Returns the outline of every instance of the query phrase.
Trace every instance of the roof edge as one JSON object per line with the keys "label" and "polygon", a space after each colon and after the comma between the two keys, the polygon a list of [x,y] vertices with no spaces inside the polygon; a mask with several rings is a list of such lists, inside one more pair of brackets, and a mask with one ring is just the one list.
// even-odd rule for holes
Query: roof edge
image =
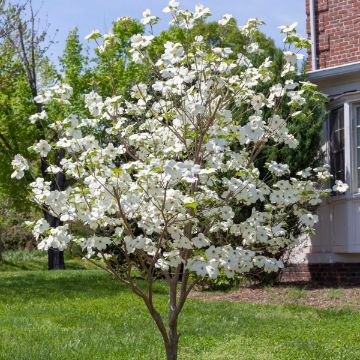
{"label": "roof edge", "polygon": [[325,68],[307,72],[308,79],[311,80],[323,79],[349,74],[357,72],[360,72],[360,60],[359,62],[355,62],[337,66]]}

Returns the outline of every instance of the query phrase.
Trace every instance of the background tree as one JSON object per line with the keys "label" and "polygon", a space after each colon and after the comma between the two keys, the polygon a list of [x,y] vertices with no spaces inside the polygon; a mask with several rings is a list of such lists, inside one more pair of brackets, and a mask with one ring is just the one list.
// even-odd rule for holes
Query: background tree
{"label": "background tree", "polygon": [[83,110],[84,101],[83,97],[85,93],[91,92],[94,81],[93,67],[91,69],[90,61],[86,52],[84,55],[84,47],[79,38],[78,29],[76,28],[70,31],[66,40],[63,55],[59,58],[61,79],[64,82],[70,85],[74,90],[71,99],[73,106]]}
{"label": "background tree", "polygon": [[[2,196],[11,205],[24,207],[29,205],[26,200],[24,190],[13,189],[12,181],[5,172],[9,167],[11,155],[18,148],[31,145],[37,140],[44,137],[44,129],[37,124],[35,129],[30,122],[31,115],[42,110],[42,105],[34,101],[38,95],[39,89],[47,86],[49,81],[55,81],[52,77],[55,73],[46,55],[47,50],[49,45],[45,45],[47,30],[39,30],[38,14],[34,11],[31,0],[23,3],[16,3],[3,0],[1,4],[0,17],[0,24],[1,54],[6,68],[3,73],[9,80],[3,88],[3,94],[7,96],[7,106],[3,105],[0,111],[4,115],[1,127],[3,145],[7,148],[3,158],[4,166],[0,172]],[[49,249],[49,269],[64,268],[63,255],[58,249]],[[51,225],[55,227],[61,224],[60,220],[50,214],[45,207],[43,210],[44,216]],[[39,170],[43,177],[48,178],[48,162],[46,158],[42,158],[39,162]],[[64,190],[65,185],[65,177],[59,172],[52,187]],[[57,157],[59,163],[61,159],[60,152]],[[11,89],[16,90],[10,93]]]}
{"label": "background tree", "polygon": [[[30,124],[29,119],[30,115],[38,111],[36,105],[32,100],[32,92],[25,69],[16,49],[13,45],[12,36],[15,31],[19,15],[25,8],[20,5],[10,5],[5,1],[0,1],[0,8],[0,154],[0,200],[1,204],[0,225],[0,243],[5,240],[7,244],[0,244],[0,248],[4,249],[15,246],[24,239],[17,239],[18,235],[22,233],[25,239],[29,237],[24,227],[21,232],[21,221],[28,219],[31,212],[31,205],[27,198],[26,184],[32,179],[28,176],[20,182],[15,182],[10,178],[9,173],[13,156],[20,151],[31,157],[27,148],[32,145],[39,136],[39,132],[34,125]],[[3,238],[4,230],[8,237]],[[18,213],[15,217],[14,209]]]}
{"label": "background tree", "polygon": [[113,22],[112,30],[106,36],[103,43],[97,43],[98,47],[95,50],[95,55],[92,59],[93,67],[93,89],[103,96],[127,95],[130,87],[135,83],[143,78],[146,68],[135,64],[131,59],[129,51],[130,49],[130,39],[135,34],[143,32],[144,28],[139,22],[128,17],[122,17]]}
{"label": "background tree", "polygon": [[9,176],[9,172],[11,168],[11,161],[14,155],[20,151],[29,154],[28,147],[32,145],[39,136],[39,133],[35,126],[29,122],[29,117],[36,112],[36,107],[32,99],[32,95],[27,78],[22,65],[17,57],[13,48],[9,42],[4,41],[1,45],[0,50],[0,149],[1,153],[0,162],[0,190],[2,197],[7,199],[8,206],[16,208],[20,211],[24,211],[29,209],[30,204],[27,200],[27,193],[25,185],[29,179],[24,179],[19,183],[13,181]]}

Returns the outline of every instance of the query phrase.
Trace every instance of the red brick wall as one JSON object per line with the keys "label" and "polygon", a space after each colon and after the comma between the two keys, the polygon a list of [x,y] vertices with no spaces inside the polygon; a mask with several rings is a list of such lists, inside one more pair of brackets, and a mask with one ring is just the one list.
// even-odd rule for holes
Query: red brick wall
{"label": "red brick wall", "polygon": [[[360,0],[314,0],[315,4],[316,50],[317,48],[317,65],[318,69],[336,66],[354,62],[360,61]],[[311,38],[310,25],[310,21],[309,0],[306,0],[307,28],[308,37]],[[311,53],[309,53],[308,64],[308,70],[311,70]]]}
{"label": "red brick wall", "polygon": [[352,284],[360,285],[360,263],[331,263],[327,264],[297,264],[287,266],[280,275],[280,282],[310,282],[316,284],[329,285],[336,286]]}

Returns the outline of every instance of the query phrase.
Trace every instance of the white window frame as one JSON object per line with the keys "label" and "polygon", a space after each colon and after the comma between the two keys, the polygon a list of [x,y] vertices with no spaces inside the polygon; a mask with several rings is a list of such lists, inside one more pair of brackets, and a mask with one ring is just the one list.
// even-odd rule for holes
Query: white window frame
{"label": "white window frame", "polygon": [[[356,119],[357,110],[360,106],[360,94],[359,93],[352,95],[342,96],[334,100],[327,110],[331,111],[343,106],[344,108],[344,147],[345,157],[344,161],[345,175],[345,181],[349,186],[349,191],[344,195],[336,195],[332,197],[334,200],[344,198],[360,198],[360,177],[358,180],[357,171],[357,149],[360,144],[357,143],[357,117]],[[329,115],[326,127],[326,132],[327,136],[326,141],[326,145],[327,163],[330,164],[330,130]]]}

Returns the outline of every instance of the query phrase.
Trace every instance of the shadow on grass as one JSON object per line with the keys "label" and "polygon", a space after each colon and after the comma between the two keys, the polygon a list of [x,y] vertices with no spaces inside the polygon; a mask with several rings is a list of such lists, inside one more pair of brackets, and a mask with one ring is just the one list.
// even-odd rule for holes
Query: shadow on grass
{"label": "shadow on grass", "polygon": [[20,270],[29,270],[29,267],[24,264],[18,264],[11,261],[8,261],[4,260],[0,262],[1,267],[1,271],[9,271],[13,269]]}
{"label": "shadow on grass", "polygon": [[[62,270],[58,271],[46,271],[6,272],[0,273],[0,302],[4,303],[17,301],[21,298],[31,297],[32,300],[48,298],[49,300],[54,299],[58,300],[79,298],[86,299],[99,298],[109,296],[116,296],[123,292],[132,292],[127,286],[120,283],[104,271],[98,270],[88,270],[84,271],[74,270]],[[166,287],[162,282],[157,282],[154,287],[155,294],[166,294]],[[145,288],[145,282],[142,280],[138,280],[139,287]]]}
{"label": "shadow on grass", "polygon": [[[47,258],[35,258],[28,261],[23,261],[3,260],[0,264],[0,272],[19,271],[27,271],[48,270]],[[81,270],[94,269],[95,267],[94,265],[85,262],[80,259],[69,259],[65,261],[65,266],[67,270]]]}

